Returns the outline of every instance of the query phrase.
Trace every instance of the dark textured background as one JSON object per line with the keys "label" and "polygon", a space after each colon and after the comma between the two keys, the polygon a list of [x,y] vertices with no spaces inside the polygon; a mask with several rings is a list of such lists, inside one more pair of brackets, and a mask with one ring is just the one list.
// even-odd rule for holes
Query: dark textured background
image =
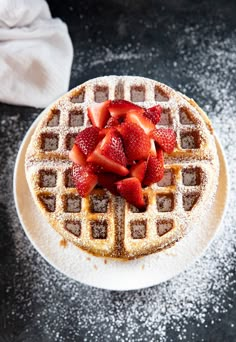
{"label": "dark textured background", "polygon": [[[235,245],[233,240],[222,250],[227,252],[227,260],[219,253],[215,261],[217,269],[222,268],[221,276],[209,275],[208,288],[201,293],[195,289],[191,295],[176,294],[176,285],[171,281],[164,285],[164,291],[175,294],[176,311],[179,312],[178,306],[183,308],[183,316],[167,311],[172,299],[166,293],[162,303],[159,296],[164,293],[162,284],[149,290],[119,293],[93,289],[68,279],[55,270],[42,259],[34,249],[24,234],[15,211],[12,190],[12,178],[15,159],[21,142],[27,130],[40,111],[39,109],[0,104],[0,152],[1,177],[0,182],[0,313],[0,341],[46,341],[181,341],[236,341],[236,322]],[[74,47],[74,60],[72,70],[70,87],[97,76],[113,74],[140,75],[156,79],[184,92],[201,104],[208,113],[221,139],[228,158],[235,161],[235,151],[229,138],[234,136],[236,91],[236,1],[147,1],[139,0],[85,1],[58,1],[50,0],[49,4],[54,17],[59,17],[67,23]],[[195,267],[201,268],[201,261],[206,270],[214,256],[213,249],[223,243],[218,242]],[[228,216],[225,226],[229,236],[234,236],[232,230],[235,226],[235,218]],[[199,277],[194,280],[197,272],[193,272],[186,275],[197,288],[204,279]],[[166,312],[160,311],[155,301],[165,307]],[[227,263],[227,267],[220,263],[220,259]],[[205,319],[200,319],[203,311]],[[232,196],[235,201],[235,188]]]}

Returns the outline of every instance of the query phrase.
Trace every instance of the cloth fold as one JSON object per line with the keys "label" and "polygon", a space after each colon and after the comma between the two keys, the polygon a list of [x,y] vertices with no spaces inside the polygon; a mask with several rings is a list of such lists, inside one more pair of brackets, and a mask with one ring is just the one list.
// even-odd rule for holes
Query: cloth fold
{"label": "cloth fold", "polygon": [[73,56],[73,48],[66,24],[57,18],[52,18],[48,5],[44,0],[0,0],[0,102],[38,107],[45,107],[68,90]]}

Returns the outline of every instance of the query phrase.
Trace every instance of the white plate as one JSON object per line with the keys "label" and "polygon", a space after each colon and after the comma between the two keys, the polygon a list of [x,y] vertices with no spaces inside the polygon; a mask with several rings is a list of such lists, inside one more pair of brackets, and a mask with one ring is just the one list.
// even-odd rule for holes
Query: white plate
{"label": "white plate", "polygon": [[204,252],[218,231],[227,205],[228,187],[228,176],[226,163],[222,149],[218,139],[216,139],[216,143],[220,162],[220,181],[217,192],[215,201],[208,216],[201,225],[192,229],[190,233],[174,246],[162,252],[158,253],[135,260],[126,262],[104,258],[95,257],[81,250],[72,244],[67,242],[64,248],[61,243],[62,239],[59,234],[52,229],[38,210],[32,199],[25,176],[24,163],[26,150],[37,123],[41,116],[32,124],[23,141],[17,157],[14,174],[14,195],[18,216],[27,236],[33,245],[42,256],[55,268],[69,277],[86,284],[100,288],[112,290],[130,290],[148,287],[158,284],[171,278],[184,270]]}

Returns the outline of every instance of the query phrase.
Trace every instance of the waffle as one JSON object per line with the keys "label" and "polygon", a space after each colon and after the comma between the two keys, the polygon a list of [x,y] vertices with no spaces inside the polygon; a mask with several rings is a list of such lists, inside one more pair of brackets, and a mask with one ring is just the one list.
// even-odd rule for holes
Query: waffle
{"label": "waffle", "polygon": [[[29,187],[35,202],[52,227],[67,240],[79,247],[97,256],[111,257],[122,259],[130,259],[160,251],[171,246],[181,239],[199,219],[207,213],[214,199],[218,181],[219,168],[213,128],[206,115],[193,100],[163,84],[146,78],[127,76],[108,76],[93,79],[75,88],[63,96],[46,110],[33,135],[27,151],[25,165],[27,179]],[[163,112],[158,127],[170,127],[175,130],[177,137],[177,145],[173,153],[165,155],[165,170],[163,179],[159,182],[143,189],[145,200],[147,204],[146,211],[142,212],[128,203],[122,198],[114,195],[102,188],[96,187],[87,198],[81,198],[74,187],[71,175],[72,162],[68,158],[68,154],[79,131],[91,125],[87,115],[87,108],[95,102],[101,102],[107,99],[126,99],[146,108],[159,104],[163,107]]]}

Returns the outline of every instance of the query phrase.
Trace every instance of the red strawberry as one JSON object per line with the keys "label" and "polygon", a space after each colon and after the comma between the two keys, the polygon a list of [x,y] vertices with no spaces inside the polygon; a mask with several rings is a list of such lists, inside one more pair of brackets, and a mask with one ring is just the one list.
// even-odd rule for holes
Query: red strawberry
{"label": "red strawberry", "polygon": [[75,143],[69,153],[69,159],[75,163],[78,164],[82,165],[86,165],[86,160],[85,156],[81,151],[79,147],[78,147]]}
{"label": "red strawberry", "polygon": [[106,127],[102,128],[99,132],[99,140],[102,140],[111,129],[110,127]]}
{"label": "red strawberry", "polygon": [[[99,139],[104,138],[111,129],[114,130],[118,129],[118,128],[120,124],[116,125],[118,126],[112,126],[108,127],[108,125],[107,125],[99,131]],[[110,121],[110,119],[114,119],[116,120],[115,118],[111,118],[107,121]]]}
{"label": "red strawberry", "polygon": [[103,155],[112,160],[124,166],[126,166],[127,162],[126,156],[125,156],[123,144],[120,133],[114,129],[110,129],[110,130],[102,141],[101,146],[101,151]]}
{"label": "red strawberry", "polygon": [[151,132],[150,135],[160,146],[165,152],[169,153],[173,152],[174,149],[176,144],[176,134],[172,129],[168,128],[158,128],[160,129],[156,129]]}
{"label": "red strawberry", "polygon": [[118,175],[113,173],[103,172],[98,175],[98,183],[105,188],[111,192],[112,194],[117,195],[119,194],[117,190],[117,187],[115,183],[121,179],[121,176]]}
{"label": "red strawberry", "polygon": [[135,104],[125,100],[113,100],[115,101],[111,101],[109,106],[108,108],[111,115],[112,116],[118,118],[125,115],[128,111],[133,110],[138,111],[136,112],[143,113],[144,111],[144,109]]}
{"label": "red strawberry", "polygon": [[97,175],[104,172],[104,169],[100,166],[90,162],[86,162],[86,167],[87,165],[88,170]]}
{"label": "red strawberry", "polygon": [[150,151],[150,155],[155,156],[156,156],[157,153],[156,150],[155,140],[154,139],[150,139],[151,146]]}
{"label": "red strawberry", "polygon": [[102,154],[101,148],[102,140],[97,146],[95,150],[91,153],[87,159],[87,162],[91,162],[98,165],[102,166],[104,170],[108,172],[112,172],[118,174],[122,176],[126,176],[129,172],[129,170],[127,168]]}
{"label": "red strawberry", "polygon": [[155,125],[141,113],[137,113],[139,112],[132,110],[127,113],[125,121],[127,122],[131,122],[136,124],[142,128],[146,134],[149,134],[154,128],[155,130]]}
{"label": "red strawberry", "polygon": [[86,157],[93,151],[98,143],[99,139],[99,129],[96,127],[88,127],[83,130],[76,136],[75,143]]}
{"label": "red strawberry", "polygon": [[129,162],[131,162],[135,160],[146,159],[148,156],[151,147],[149,138],[145,133],[142,128],[137,125],[138,124],[126,122],[121,125],[119,129],[123,139],[125,153],[127,158],[128,158]]}
{"label": "red strawberry", "polygon": [[152,121],[152,123],[156,125],[160,120],[160,119],[162,112],[162,107],[159,105],[155,105],[157,106],[154,106],[150,108],[145,109],[144,116],[150,120]]}
{"label": "red strawberry", "polygon": [[119,121],[116,117],[110,117],[107,122],[106,127],[105,125],[106,129],[108,127],[112,127],[117,126],[121,123]]}
{"label": "red strawberry", "polygon": [[72,171],[72,175],[74,183],[80,196],[84,197],[88,196],[96,185],[98,180],[97,176],[93,173],[92,173],[90,168],[86,166],[81,166],[77,164],[73,164]]}
{"label": "red strawberry", "polygon": [[110,114],[108,110],[108,107],[110,103],[110,99],[106,101],[101,103],[96,103],[92,105],[88,108],[88,116],[91,121],[93,125],[99,128],[103,128],[106,124],[110,116]]}
{"label": "red strawberry", "polygon": [[164,175],[164,162],[163,151],[160,149],[158,149],[157,152],[157,156],[155,157],[150,155],[148,159],[147,166],[147,168],[143,182],[144,185],[150,185],[153,183],[155,183],[161,180]]}
{"label": "red strawberry", "polygon": [[116,183],[117,185],[117,189],[119,193],[122,197],[126,199],[127,202],[135,206],[140,209],[144,209],[145,208],[145,204],[140,181],[135,177],[130,177],[132,178],[127,178],[120,181]]}
{"label": "red strawberry", "polygon": [[139,161],[137,164],[133,165],[130,169],[130,175],[133,177],[135,177],[139,179],[141,183],[143,181],[147,166],[147,161]]}

